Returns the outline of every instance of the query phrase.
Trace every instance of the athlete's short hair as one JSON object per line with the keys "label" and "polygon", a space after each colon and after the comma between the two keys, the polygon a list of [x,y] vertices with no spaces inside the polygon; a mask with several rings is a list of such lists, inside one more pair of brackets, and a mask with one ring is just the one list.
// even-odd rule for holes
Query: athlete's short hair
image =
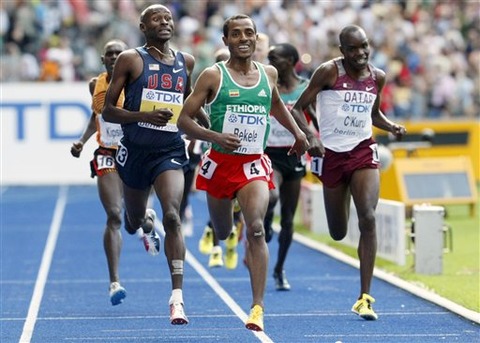
{"label": "athlete's short hair", "polygon": [[293,58],[293,64],[295,65],[299,60],[299,54],[297,49],[292,44],[288,43],[280,43],[278,44],[274,44],[274,45],[270,47],[269,51],[271,51],[275,50],[277,54],[285,58]]}
{"label": "athlete's short hair", "polygon": [[257,33],[257,30],[256,25],[252,18],[250,16],[243,14],[236,14],[238,15],[234,15],[225,20],[223,27],[223,33],[224,37],[228,37],[229,29],[229,25],[232,21],[237,20],[244,19],[248,19],[252,22],[254,29],[255,33]]}

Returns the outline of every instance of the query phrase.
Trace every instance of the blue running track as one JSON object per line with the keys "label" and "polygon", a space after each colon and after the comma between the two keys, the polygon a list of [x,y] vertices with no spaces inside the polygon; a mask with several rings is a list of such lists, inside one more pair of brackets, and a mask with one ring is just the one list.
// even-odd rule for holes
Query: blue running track
{"label": "blue running track", "polygon": [[[476,323],[378,278],[373,280],[372,295],[376,298],[375,309],[379,316],[378,321],[365,321],[349,311],[358,294],[359,274],[355,267],[298,242],[293,243],[285,266],[292,288],[291,292],[276,292],[271,274],[278,247],[275,236],[269,246],[271,256],[266,295],[265,333],[254,333],[243,327],[251,302],[250,284],[247,270],[242,264],[243,244],[239,245],[239,267],[232,271],[223,268],[211,269],[207,268],[208,256],[198,253],[198,243],[208,216],[204,194],[200,192],[191,195],[194,217],[193,235],[186,238],[188,253],[185,267],[184,298],[190,324],[180,327],[169,324],[168,301],[170,294],[170,280],[164,253],[154,257],[147,254],[139,240],[123,231],[123,247],[120,271],[122,285],[127,289],[127,297],[122,305],[111,306],[108,295],[108,273],[103,248],[104,213],[95,186],[37,186],[33,187],[1,187],[1,319],[1,342],[75,343],[80,342],[189,342],[193,343],[226,342],[275,342],[282,343],[325,342],[396,342],[480,342],[480,326]],[[161,212],[157,201],[154,207],[160,217]]]}

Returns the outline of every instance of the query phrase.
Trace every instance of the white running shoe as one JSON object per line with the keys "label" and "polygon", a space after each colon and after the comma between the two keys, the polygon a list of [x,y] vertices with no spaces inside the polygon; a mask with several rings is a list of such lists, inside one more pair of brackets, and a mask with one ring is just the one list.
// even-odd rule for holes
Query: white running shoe
{"label": "white running shoe", "polygon": [[[152,228],[150,232],[144,233],[143,238],[143,242],[146,250],[150,255],[154,256],[159,254],[161,241],[159,236],[156,231],[154,226],[156,215],[155,211],[152,209],[147,209],[146,214],[147,220],[152,221]],[[143,231],[146,230],[142,227]]]}
{"label": "white running shoe", "polygon": [[184,307],[183,303],[179,302],[175,302],[170,304],[170,320],[172,325],[183,325],[188,324],[188,319],[185,314]]}
{"label": "white running shoe", "polygon": [[112,282],[110,285],[109,290],[110,300],[113,306],[121,304],[126,297],[126,292],[125,288],[123,288],[119,282]]}

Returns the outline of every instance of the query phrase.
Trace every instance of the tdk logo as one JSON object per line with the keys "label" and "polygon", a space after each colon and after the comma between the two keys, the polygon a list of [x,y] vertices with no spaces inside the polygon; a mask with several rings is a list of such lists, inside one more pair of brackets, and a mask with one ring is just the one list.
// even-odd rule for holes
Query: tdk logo
{"label": "tdk logo", "polygon": [[232,113],[227,113],[228,117],[227,118],[228,122],[233,123],[237,123],[238,121],[237,115]]}
{"label": "tdk logo", "polygon": [[162,91],[151,90],[150,89],[145,96],[146,99],[153,101],[181,104],[182,102],[182,94],[175,93]]}
{"label": "tdk logo", "polygon": [[371,105],[355,104],[344,104],[342,105],[342,109],[344,112],[357,113],[370,113],[371,107]]}
{"label": "tdk logo", "polygon": [[262,115],[240,114],[229,113],[227,119],[230,123],[236,123],[246,125],[253,125],[264,126],[266,123],[266,117]]}
{"label": "tdk logo", "polygon": [[9,102],[5,101],[0,103],[0,110],[3,116],[4,109],[13,111],[16,117],[16,138],[21,141],[28,139],[27,134],[27,128],[30,116],[30,112],[43,114],[47,123],[48,131],[48,138],[52,140],[77,139],[81,134],[83,128],[79,126],[78,131],[70,132],[71,127],[66,128],[60,124],[67,118],[77,114],[84,115],[84,119],[87,121],[91,114],[91,110],[87,103],[79,101],[52,101],[44,103],[39,101],[35,102]]}
{"label": "tdk logo", "polygon": [[155,95],[154,92],[151,91],[146,94],[146,98],[149,100],[151,100],[155,99]]}
{"label": "tdk logo", "polygon": [[265,124],[265,116],[254,115],[242,114],[238,114],[240,124],[253,125],[264,126]]}

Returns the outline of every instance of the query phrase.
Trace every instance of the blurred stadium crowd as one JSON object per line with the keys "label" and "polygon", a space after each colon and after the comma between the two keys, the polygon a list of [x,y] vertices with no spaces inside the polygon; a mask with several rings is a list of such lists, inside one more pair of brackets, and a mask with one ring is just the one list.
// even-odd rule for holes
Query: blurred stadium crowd
{"label": "blurred stadium crowd", "polygon": [[161,3],[168,6],[175,15],[176,33],[172,42],[175,48],[192,53],[197,58],[194,79],[203,68],[213,63],[215,50],[224,46],[221,40],[223,20],[232,14],[243,13],[251,15],[256,22],[258,31],[268,34],[271,44],[289,41],[296,46],[302,55],[297,71],[307,78],[320,63],[340,54],[338,47],[338,32],[344,25],[357,24],[363,27],[370,38],[372,63],[387,72],[388,81],[383,93],[382,110],[389,116],[404,119],[447,118],[480,118],[480,0],[287,0],[200,0],[178,1],[124,0],[2,0],[0,4],[1,56],[1,82],[36,81],[79,81],[86,80],[104,70],[99,57],[105,42],[113,38],[123,39],[130,47],[143,45],[143,37],[138,27],[140,12],[151,3]]}

